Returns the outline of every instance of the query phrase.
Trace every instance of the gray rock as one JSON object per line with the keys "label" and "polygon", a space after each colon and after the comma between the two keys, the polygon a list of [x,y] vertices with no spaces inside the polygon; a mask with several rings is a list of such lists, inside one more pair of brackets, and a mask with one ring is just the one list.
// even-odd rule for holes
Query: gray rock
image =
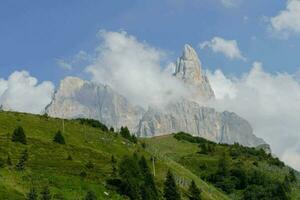
{"label": "gray rock", "polygon": [[117,129],[123,126],[127,126],[132,131],[136,131],[137,125],[140,119],[145,111],[139,107],[131,105],[124,97],[118,94],[109,87],[101,84],[96,84],[73,77],[68,77],[62,80],[59,88],[55,94],[51,103],[46,109],[46,113],[50,116],[64,118],[89,118],[98,120],[110,127],[111,126]]}
{"label": "gray rock", "polygon": [[176,67],[175,69],[174,76],[183,81],[186,85],[190,87],[193,92],[192,93],[189,97],[189,99],[200,100],[204,101],[212,99],[214,99],[215,96],[213,91],[210,85],[209,81],[207,77],[203,72],[201,68],[201,63],[199,58],[196,52],[190,45],[186,44],[184,47],[184,49],[181,57],[177,59]]}
{"label": "gray rock", "polygon": [[157,108],[150,108],[144,115],[139,124],[138,136],[143,137],[149,137],[168,134],[183,131],[191,134],[194,136],[202,137],[215,142],[232,144],[236,142],[245,146],[252,146],[254,147],[261,144],[266,144],[263,140],[255,136],[249,123],[245,120],[233,113],[227,112],[220,113],[215,111],[215,109],[200,106],[196,103],[183,99],[176,102],[171,103],[163,109]]}

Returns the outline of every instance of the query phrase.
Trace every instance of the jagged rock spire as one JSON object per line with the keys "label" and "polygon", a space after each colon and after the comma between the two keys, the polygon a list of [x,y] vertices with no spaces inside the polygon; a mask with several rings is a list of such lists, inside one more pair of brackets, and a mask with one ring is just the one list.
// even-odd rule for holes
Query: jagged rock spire
{"label": "jagged rock spire", "polygon": [[193,97],[196,100],[206,100],[214,98],[214,93],[206,76],[202,71],[201,62],[196,52],[190,45],[186,44],[184,46],[183,52],[181,57],[177,59],[176,67],[175,69],[174,76],[178,78],[183,81],[190,86],[195,88],[195,91]]}

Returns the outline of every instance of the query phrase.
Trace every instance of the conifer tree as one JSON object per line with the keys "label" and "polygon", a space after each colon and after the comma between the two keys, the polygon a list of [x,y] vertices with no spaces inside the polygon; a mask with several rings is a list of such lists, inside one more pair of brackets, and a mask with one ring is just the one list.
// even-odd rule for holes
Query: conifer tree
{"label": "conifer tree", "polygon": [[26,200],[37,200],[38,198],[37,192],[36,192],[35,188],[32,187],[26,197]]}
{"label": "conifer tree", "polygon": [[201,200],[200,193],[201,195],[201,190],[197,187],[194,181],[195,180],[193,180],[190,185],[189,188],[190,197],[188,198],[191,200]]}
{"label": "conifer tree", "polygon": [[58,131],[55,135],[54,140],[52,140],[56,143],[61,144],[65,144],[65,140],[61,132],[62,131]]}
{"label": "conifer tree", "polygon": [[134,155],[131,157],[127,156],[120,162],[119,167],[119,174],[121,179],[123,183],[123,187],[121,188],[121,192],[125,195],[127,195],[130,199],[137,200],[141,199],[140,188],[141,190],[141,179],[142,179],[137,158],[137,157],[138,156]]}
{"label": "conifer tree", "polygon": [[22,144],[27,144],[27,141],[26,136],[24,130],[21,126],[20,126],[16,128],[13,133],[12,137],[12,141],[14,142],[18,142]]}
{"label": "conifer tree", "polygon": [[174,177],[170,170],[169,170],[167,174],[166,180],[164,184],[164,196],[166,200],[180,200],[180,194],[176,185]]}
{"label": "conifer tree", "polygon": [[129,129],[126,127],[121,127],[120,132],[121,136],[127,139],[130,139],[131,137]]}
{"label": "conifer tree", "polygon": [[109,131],[113,133],[114,132],[114,128],[112,126]]}
{"label": "conifer tree", "polygon": [[152,174],[144,156],[142,156],[139,162],[140,169],[143,177],[142,192],[141,190],[142,198],[144,200],[154,200],[158,199],[158,194],[154,179],[153,174]]}
{"label": "conifer tree", "polygon": [[51,194],[49,189],[48,186],[45,186],[41,192],[41,200],[51,200]]}

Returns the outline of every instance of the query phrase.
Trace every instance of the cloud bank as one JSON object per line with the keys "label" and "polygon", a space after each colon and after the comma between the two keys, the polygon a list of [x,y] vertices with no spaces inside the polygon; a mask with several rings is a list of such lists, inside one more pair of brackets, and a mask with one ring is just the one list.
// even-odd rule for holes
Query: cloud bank
{"label": "cloud bank", "polygon": [[3,79],[0,79],[0,105],[2,105],[5,110],[11,110],[15,111],[33,113],[37,114],[41,114],[46,106],[50,103],[54,90],[54,85],[50,82],[43,82],[39,84],[37,79],[31,76],[28,72],[24,71],[16,71],[11,74],[7,80]]}
{"label": "cloud bank", "polygon": [[299,34],[300,32],[300,0],[288,0],[287,3],[286,9],[281,11],[278,15],[271,18],[270,21],[272,29],[276,32],[285,35],[283,36],[288,36],[289,34],[294,33]]}
{"label": "cloud bank", "polygon": [[110,85],[114,90],[123,95],[133,103],[139,105],[146,107],[149,105],[161,105],[181,96],[187,92],[183,83],[175,78],[168,72],[172,66],[171,65],[161,68],[161,64],[165,59],[166,53],[143,42],[139,42],[136,38],[123,31],[121,32],[116,32],[100,31],[99,36],[103,41],[96,51],[96,55],[92,64],[87,67],[86,71],[92,75],[92,80],[98,82]]}
{"label": "cloud bank", "polygon": [[245,57],[243,57],[241,52],[238,46],[238,44],[236,40],[227,40],[223,38],[219,37],[215,37],[210,40],[211,41],[206,41],[200,44],[200,46],[202,49],[207,48],[211,49],[212,51],[216,53],[220,53],[224,54],[227,58],[232,59],[236,59],[245,60]]}
{"label": "cloud bank", "polygon": [[300,105],[300,83],[297,76],[285,73],[270,74],[264,71],[262,67],[262,63],[257,62],[253,64],[251,71],[240,77],[227,77],[219,70],[213,72],[208,72],[208,77],[211,83],[212,87],[215,91],[217,99],[212,105],[220,110],[229,110],[235,112],[249,121],[253,127],[256,135],[265,139],[271,145],[273,152],[286,162],[300,171],[300,125],[299,121]]}

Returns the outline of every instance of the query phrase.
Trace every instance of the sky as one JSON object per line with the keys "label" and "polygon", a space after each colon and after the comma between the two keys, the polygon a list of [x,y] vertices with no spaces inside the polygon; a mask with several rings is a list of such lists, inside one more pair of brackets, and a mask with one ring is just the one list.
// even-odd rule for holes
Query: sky
{"label": "sky", "polygon": [[[172,89],[174,96],[183,95],[181,85],[164,74],[173,67],[172,63],[181,54],[184,44],[188,43],[194,47],[198,54],[217,97],[212,106],[221,111],[226,110],[234,111],[252,124],[255,134],[265,139],[271,146],[275,154],[292,166],[300,170],[300,129],[298,113],[300,112],[300,55],[300,0],[141,0],[95,0],[85,1],[75,0],[65,1],[55,0],[49,1],[1,0],[0,5],[0,104],[9,106],[13,110],[38,113],[50,102],[53,93],[63,78],[71,75],[90,80],[107,83],[134,102],[142,102],[147,105],[165,98],[164,93]],[[127,72],[132,72],[120,83],[120,76]],[[142,92],[144,87],[151,88],[147,95]],[[104,72],[111,77],[103,76]],[[134,82],[140,82],[139,87]]]}

